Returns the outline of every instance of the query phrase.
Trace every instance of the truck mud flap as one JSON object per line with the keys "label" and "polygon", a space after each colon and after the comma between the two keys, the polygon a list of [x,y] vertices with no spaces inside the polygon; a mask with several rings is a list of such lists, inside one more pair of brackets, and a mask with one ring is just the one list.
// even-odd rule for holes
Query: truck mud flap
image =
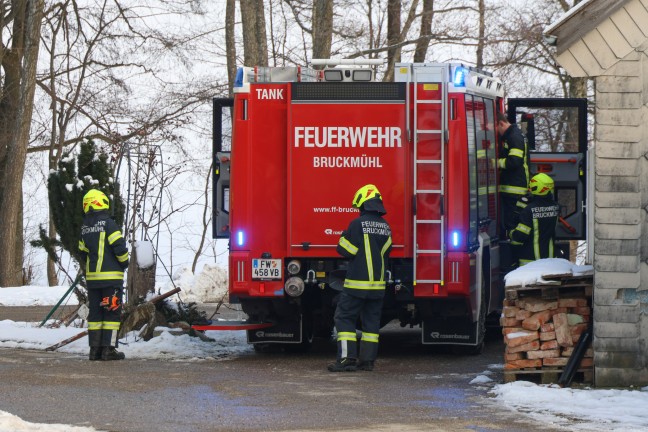
{"label": "truck mud flap", "polygon": [[422,323],[422,343],[433,345],[453,345],[476,346],[477,342],[478,322],[472,323],[463,318],[449,318],[441,320],[424,320]]}
{"label": "truck mud flap", "polygon": [[301,320],[299,321],[290,321],[277,323],[269,327],[261,329],[249,330],[247,332],[247,337],[248,343],[302,343],[302,329]]}

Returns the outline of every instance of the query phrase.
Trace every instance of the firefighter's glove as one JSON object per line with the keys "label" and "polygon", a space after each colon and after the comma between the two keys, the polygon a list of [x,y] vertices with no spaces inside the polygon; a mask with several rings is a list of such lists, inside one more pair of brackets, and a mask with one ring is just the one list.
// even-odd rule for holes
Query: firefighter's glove
{"label": "firefighter's glove", "polygon": [[103,298],[100,304],[100,306],[110,311],[114,311],[118,309],[121,305],[121,302],[119,297],[115,294],[111,295],[113,296],[105,297]]}

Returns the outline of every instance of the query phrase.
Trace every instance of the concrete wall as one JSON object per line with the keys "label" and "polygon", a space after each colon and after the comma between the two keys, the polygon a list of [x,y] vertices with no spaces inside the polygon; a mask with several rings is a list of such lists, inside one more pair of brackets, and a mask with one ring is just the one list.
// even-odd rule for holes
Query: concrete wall
{"label": "concrete wall", "polygon": [[648,207],[648,56],[645,51],[633,51],[610,68],[596,76],[595,158],[594,229],[594,265],[595,269],[594,310],[594,347],[595,385],[600,386],[648,385],[648,230],[646,226]]}

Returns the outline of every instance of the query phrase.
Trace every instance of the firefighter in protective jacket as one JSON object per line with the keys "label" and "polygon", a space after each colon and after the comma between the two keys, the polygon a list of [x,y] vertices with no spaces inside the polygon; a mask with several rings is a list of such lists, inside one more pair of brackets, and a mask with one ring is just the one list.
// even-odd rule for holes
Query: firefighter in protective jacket
{"label": "firefighter in protective jacket", "polygon": [[506,233],[515,227],[515,209],[517,201],[527,193],[529,180],[528,159],[528,151],[526,141],[521,131],[514,124],[510,124],[506,116],[502,112],[497,112],[497,129],[500,136],[500,145],[497,164],[499,169],[500,177],[499,194],[501,201],[502,221]]}
{"label": "firefighter in protective jacket", "polygon": [[543,258],[554,258],[554,241],[556,226],[559,214],[559,206],[553,199],[552,192],[554,188],[554,180],[546,174],[541,173],[535,175],[530,182],[529,189],[531,193],[531,198],[519,214],[519,223],[509,234],[512,244],[519,245],[519,266]]}
{"label": "firefighter in protective jacket", "polygon": [[121,360],[125,358],[124,354],[115,350],[118,345],[117,335],[119,331],[122,307],[123,285],[124,270],[128,267],[129,261],[126,243],[115,221],[108,216],[109,200],[103,192],[92,188],[83,198],[83,210],[85,214],[81,231],[79,246],[85,266],[85,275],[88,291],[89,312],[88,319],[88,330],[90,350],[89,360]]}
{"label": "firefighter in protective jacket", "polygon": [[[386,213],[380,193],[376,186],[370,184],[362,187],[354,194],[353,207],[360,209],[360,216],[352,221],[347,230],[343,232],[337,246],[338,253],[349,259],[349,263],[343,290],[338,301],[334,317],[337,333],[338,353],[336,362],[330,364],[327,369],[332,372],[354,371],[358,369],[372,371],[377,354],[381,313],[386,284],[385,278],[388,258],[391,250],[392,242],[390,225],[382,218]],[[359,316],[362,323],[362,334],[358,353],[356,331],[356,323]]]}

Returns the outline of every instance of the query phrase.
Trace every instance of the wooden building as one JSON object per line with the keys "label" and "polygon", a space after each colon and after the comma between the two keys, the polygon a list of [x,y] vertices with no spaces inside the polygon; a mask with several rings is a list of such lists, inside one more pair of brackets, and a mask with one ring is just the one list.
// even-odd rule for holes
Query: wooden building
{"label": "wooden building", "polygon": [[572,77],[588,77],[595,82],[594,166],[595,172],[589,208],[593,215],[593,239],[594,291],[593,296],[595,385],[600,386],[644,386],[648,384],[648,201],[648,0],[583,0],[558,21],[545,30],[545,39],[556,47],[556,59]]}

